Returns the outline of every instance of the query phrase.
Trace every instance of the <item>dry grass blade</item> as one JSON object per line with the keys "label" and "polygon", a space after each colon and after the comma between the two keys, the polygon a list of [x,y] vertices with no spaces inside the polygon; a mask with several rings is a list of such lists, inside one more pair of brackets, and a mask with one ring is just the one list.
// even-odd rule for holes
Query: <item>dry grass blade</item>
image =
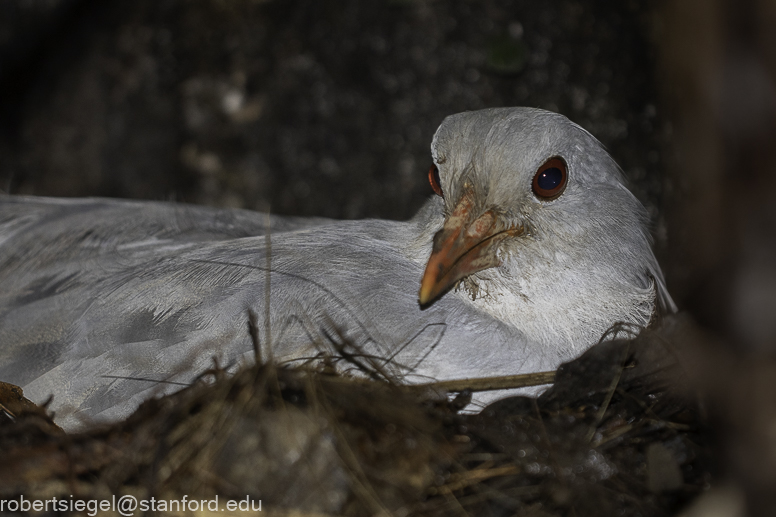
{"label": "dry grass blade", "polygon": [[504,376],[450,380],[446,381],[439,381],[412,385],[411,388],[428,389],[440,390],[450,392],[457,392],[468,390],[475,392],[480,391],[490,391],[512,389],[545,385],[554,383],[555,377],[555,371],[550,372],[541,372]]}

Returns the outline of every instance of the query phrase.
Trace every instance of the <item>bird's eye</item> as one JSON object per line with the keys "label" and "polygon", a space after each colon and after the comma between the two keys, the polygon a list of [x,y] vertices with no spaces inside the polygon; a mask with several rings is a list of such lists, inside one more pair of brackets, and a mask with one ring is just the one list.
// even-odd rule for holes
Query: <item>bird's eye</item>
{"label": "bird's eye", "polygon": [[546,161],[538,170],[533,178],[532,187],[534,194],[541,200],[547,201],[555,199],[561,195],[565,189],[567,182],[567,167],[564,161],[557,156]]}
{"label": "bird's eye", "polygon": [[436,165],[432,165],[428,172],[428,176],[429,182],[431,186],[435,193],[441,197],[444,197],[442,189],[441,184],[438,167]]}

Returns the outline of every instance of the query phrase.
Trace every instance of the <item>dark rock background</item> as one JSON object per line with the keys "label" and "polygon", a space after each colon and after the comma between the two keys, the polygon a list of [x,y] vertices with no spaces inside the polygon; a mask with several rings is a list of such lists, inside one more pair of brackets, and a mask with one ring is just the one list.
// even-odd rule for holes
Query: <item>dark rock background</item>
{"label": "dark rock background", "polygon": [[116,2],[93,0],[4,1],[0,1],[0,188],[11,193],[65,196],[109,196],[158,199],[272,210],[277,213],[349,218],[374,217],[409,218],[431,192],[425,176],[430,163],[429,146],[434,130],[447,114],[487,107],[527,105],[561,112],[591,131],[608,147],[633,183],[634,190],[656,216],[662,200],[661,143],[666,131],[657,111],[649,2],[612,0],[539,2],[524,0],[197,0],[144,0]]}

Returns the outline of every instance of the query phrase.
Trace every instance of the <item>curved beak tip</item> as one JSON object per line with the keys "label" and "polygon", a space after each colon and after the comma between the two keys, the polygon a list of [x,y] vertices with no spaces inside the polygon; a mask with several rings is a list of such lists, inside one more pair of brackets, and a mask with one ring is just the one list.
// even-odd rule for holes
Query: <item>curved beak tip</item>
{"label": "curved beak tip", "polygon": [[428,281],[427,282],[425,276],[424,279],[421,283],[421,285],[418,296],[418,302],[422,309],[427,308],[435,298],[435,294],[433,292],[433,282]]}
{"label": "curved beak tip", "polygon": [[443,228],[434,235],[432,250],[421,281],[418,298],[421,309],[427,308],[464,278],[477,272],[500,265],[500,261],[497,255],[499,243],[506,238],[523,234],[522,226],[502,230],[493,211],[487,211],[472,221],[469,221],[473,194],[469,193],[462,198],[451,215],[445,222]]}

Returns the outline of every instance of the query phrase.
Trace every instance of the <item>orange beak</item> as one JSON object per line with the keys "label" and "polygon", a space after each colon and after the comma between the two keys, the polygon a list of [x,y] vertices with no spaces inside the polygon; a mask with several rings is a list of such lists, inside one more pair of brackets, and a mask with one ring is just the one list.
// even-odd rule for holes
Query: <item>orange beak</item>
{"label": "orange beak", "polygon": [[432,252],[427,264],[421,283],[419,294],[419,302],[422,308],[427,307],[451,288],[460,280],[476,272],[500,265],[500,261],[497,256],[498,245],[506,238],[521,235],[524,231],[522,227],[515,227],[504,229],[499,225],[495,214],[491,211],[487,211],[471,222],[474,194],[470,188],[462,197],[440,231],[434,236]]}

